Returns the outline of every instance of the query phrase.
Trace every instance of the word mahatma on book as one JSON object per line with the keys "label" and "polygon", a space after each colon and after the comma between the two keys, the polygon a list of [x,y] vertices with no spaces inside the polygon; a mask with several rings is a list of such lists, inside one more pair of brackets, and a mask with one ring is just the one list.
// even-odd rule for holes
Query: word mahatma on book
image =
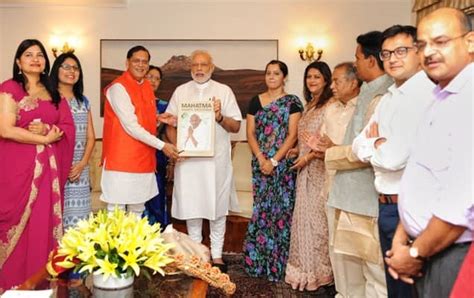
{"label": "word mahatma on book", "polygon": [[177,146],[180,156],[189,157],[212,157],[214,154],[215,130],[215,115],[212,101],[193,101],[189,102],[180,102],[178,107],[177,128]]}

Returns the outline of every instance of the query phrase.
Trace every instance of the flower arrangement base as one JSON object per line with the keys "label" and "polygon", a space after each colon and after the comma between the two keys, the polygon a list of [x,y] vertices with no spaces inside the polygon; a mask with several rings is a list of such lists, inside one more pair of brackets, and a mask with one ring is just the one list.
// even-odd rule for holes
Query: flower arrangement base
{"label": "flower arrangement base", "polygon": [[93,283],[94,287],[93,291],[94,297],[101,298],[117,298],[115,297],[132,298],[133,296],[133,288],[134,276],[126,277],[115,277],[111,276],[104,281],[102,274],[93,274]]}
{"label": "flower arrangement base", "polygon": [[[101,210],[96,214],[91,214],[88,219],[80,220],[75,227],[66,231],[60,241],[58,249],[52,252],[47,267],[48,272],[54,277],[68,269],[74,268],[74,270],[91,274],[95,290],[94,297],[129,297],[127,293],[133,294],[133,277],[114,278],[110,277],[104,280],[100,274],[110,275],[119,272],[125,272],[129,275],[139,276],[141,270],[149,270],[165,275],[163,267],[174,262],[174,258],[167,251],[175,245],[172,243],[164,243],[164,239],[161,237],[159,224],[150,225],[147,218],[142,218],[136,214],[115,208],[113,212]],[[125,292],[112,295],[97,295],[107,292],[112,289]]]}

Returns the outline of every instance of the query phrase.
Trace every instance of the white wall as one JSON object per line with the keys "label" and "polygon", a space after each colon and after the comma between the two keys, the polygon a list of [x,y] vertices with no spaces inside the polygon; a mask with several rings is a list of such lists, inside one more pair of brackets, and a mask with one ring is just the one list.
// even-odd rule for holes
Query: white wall
{"label": "white wall", "polygon": [[279,58],[288,64],[290,73],[286,91],[300,95],[302,88],[302,74],[307,63],[300,60],[297,53],[297,39],[301,37],[313,38],[322,35],[329,41],[322,58],[332,67],[340,61],[353,60],[356,36],[371,30],[382,30],[393,24],[411,24],[411,0],[342,0],[272,1],[266,0],[244,1],[209,1],[129,0],[127,7],[117,8],[97,7],[35,6],[16,8],[0,7],[0,81],[11,77],[12,59],[18,44],[25,38],[38,38],[48,46],[51,35],[55,34],[64,35],[72,34],[81,38],[76,53],[81,60],[85,76],[85,93],[92,101],[97,138],[102,136],[102,120],[99,116],[100,72],[100,38],[137,39],[279,39]]}

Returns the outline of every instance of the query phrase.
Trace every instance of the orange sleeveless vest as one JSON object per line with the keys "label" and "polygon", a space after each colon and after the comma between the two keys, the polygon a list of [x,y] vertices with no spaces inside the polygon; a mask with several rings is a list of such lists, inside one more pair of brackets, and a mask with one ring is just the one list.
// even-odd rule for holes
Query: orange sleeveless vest
{"label": "orange sleeveless vest", "polygon": [[[108,100],[104,102],[104,117],[103,144],[102,163],[105,159],[105,168],[109,170],[136,173],[149,173],[155,171],[156,165],[155,148],[149,146],[133,138],[127,134],[121,125]],[[120,83],[124,87],[131,99],[139,124],[152,135],[156,135],[157,124],[155,98],[152,87],[146,79],[141,85],[133,78],[129,72],[125,71],[122,75],[117,78],[108,86],[104,90],[105,95],[109,87],[116,83]]]}

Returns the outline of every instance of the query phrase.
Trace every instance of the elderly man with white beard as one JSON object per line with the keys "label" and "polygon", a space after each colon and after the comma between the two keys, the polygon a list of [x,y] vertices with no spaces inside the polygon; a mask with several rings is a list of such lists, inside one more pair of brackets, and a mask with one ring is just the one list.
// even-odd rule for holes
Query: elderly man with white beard
{"label": "elderly man with white beard", "polygon": [[[237,210],[237,198],[233,181],[231,155],[230,133],[239,132],[242,116],[235,97],[230,87],[212,80],[211,77],[215,67],[211,56],[207,51],[197,50],[191,54],[191,75],[193,80],[177,87],[171,99],[166,112],[176,116],[178,112],[178,106],[181,101],[200,101],[212,99],[214,106],[216,124],[215,129],[214,157],[187,158],[178,162],[175,167],[172,209],[172,217],[186,221],[188,233],[193,241],[202,242],[202,219],[208,219],[210,223],[211,257],[214,265],[219,267],[222,271],[226,271],[226,266],[222,259],[222,253],[227,215],[229,210]],[[168,135],[176,144],[176,127],[168,126]]]}

